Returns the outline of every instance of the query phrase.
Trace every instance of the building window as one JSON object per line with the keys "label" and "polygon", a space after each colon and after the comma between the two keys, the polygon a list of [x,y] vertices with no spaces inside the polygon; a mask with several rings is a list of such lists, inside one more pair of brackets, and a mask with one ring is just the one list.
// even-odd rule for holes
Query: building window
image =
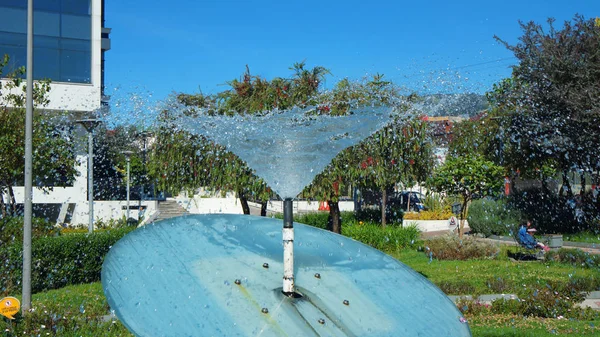
{"label": "building window", "polygon": [[[47,78],[55,82],[91,83],[91,0],[43,0],[45,1],[34,1],[34,79],[41,79]],[[26,64],[27,1],[19,0],[0,0],[0,58],[7,54],[11,57],[9,64],[2,74],[4,75]]]}

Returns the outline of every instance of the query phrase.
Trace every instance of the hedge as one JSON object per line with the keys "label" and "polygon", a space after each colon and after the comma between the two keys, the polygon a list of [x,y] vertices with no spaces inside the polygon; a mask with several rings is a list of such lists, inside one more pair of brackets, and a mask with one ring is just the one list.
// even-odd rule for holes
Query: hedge
{"label": "hedge", "polygon": [[[32,293],[61,288],[67,285],[94,282],[99,281],[101,269],[104,257],[112,246],[126,234],[135,229],[135,227],[126,227],[92,234],[75,234],[53,237],[42,237],[32,241]],[[5,295],[21,293],[22,267],[22,242],[13,242],[15,243],[0,246],[0,294]]]}

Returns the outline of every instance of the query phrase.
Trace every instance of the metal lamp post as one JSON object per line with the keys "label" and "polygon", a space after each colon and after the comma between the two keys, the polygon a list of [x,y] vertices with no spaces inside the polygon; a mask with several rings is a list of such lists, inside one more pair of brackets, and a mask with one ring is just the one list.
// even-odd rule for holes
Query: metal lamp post
{"label": "metal lamp post", "polygon": [[143,175],[141,180],[140,193],[139,205],[138,216],[138,221],[142,221],[141,220],[140,214],[142,214],[142,206],[143,208],[142,202],[144,198],[145,188],[146,176],[145,172],[146,168],[146,164],[147,138],[151,136],[151,133],[147,131],[142,131],[137,135],[142,137],[143,141],[142,156],[143,154],[142,161]]}
{"label": "metal lamp post", "polygon": [[86,130],[88,134],[88,187],[89,218],[89,223],[88,230],[90,234],[93,233],[93,224],[94,220],[93,209],[93,131],[100,123],[100,121],[96,119],[83,119],[81,120],[77,120],[76,122],[82,125]]}
{"label": "metal lamp post", "polygon": [[122,152],[126,157],[126,162],[127,180],[127,184],[126,209],[126,223],[128,223],[130,216],[130,156],[134,153],[131,151],[122,151]]}
{"label": "metal lamp post", "polygon": [[23,240],[23,265],[22,288],[22,312],[25,313],[31,309],[31,266],[32,258],[31,254],[32,220],[33,213],[32,208],[32,168],[33,164],[32,160],[33,128],[33,0],[28,0],[27,11],[27,45],[26,50],[27,54],[26,61],[26,80],[27,84],[26,93],[26,111],[25,134],[25,159],[24,172],[25,176],[24,183],[24,217]]}

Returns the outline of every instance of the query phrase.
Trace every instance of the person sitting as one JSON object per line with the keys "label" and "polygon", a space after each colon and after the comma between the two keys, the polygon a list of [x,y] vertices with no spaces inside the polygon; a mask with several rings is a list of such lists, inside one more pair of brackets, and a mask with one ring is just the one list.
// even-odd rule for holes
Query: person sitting
{"label": "person sitting", "polygon": [[546,246],[542,243],[537,241],[529,232],[535,232],[535,228],[531,228],[531,221],[523,221],[520,226],[518,233],[518,239],[521,244],[525,247],[529,249],[533,249],[537,248],[541,249],[545,251],[549,251],[549,247]]}

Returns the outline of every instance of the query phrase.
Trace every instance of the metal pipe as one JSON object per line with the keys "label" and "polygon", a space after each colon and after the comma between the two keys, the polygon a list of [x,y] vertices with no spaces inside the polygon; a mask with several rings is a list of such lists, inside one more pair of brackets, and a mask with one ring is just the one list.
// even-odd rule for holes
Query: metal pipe
{"label": "metal pipe", "polygon": [[22,314],[28,312],[31,308],[31,264],[32,260],[31,253],[32,217],[32,167],[33,163],[32,159],[33,125],[33,0],[28,0],[27,21],[27,57],[26,64],[26,110],[25,133],[25,163],[24,172],[25,176],[24,187],[24,217],[23,240],[23,265],[22,288]]}
{"label": "metal pipe", "polygon": [[293,243],[294,239],[293,218],[293,204],[291,198],[286,198],[284,201],[284,208],[283,206],[284,214],[283,237],[284,260],[283,261],[284,266],[283,287],[283,293],[288,296],[292,296],[295,294],[294,279],[294,262]]}
{"label": "metal pipe", "polygon": [[126,208],[127,206],[126,215],[126,223],[128,223],[130,216],[130,159],[128,155],[126,159],[127,163],[127,201]]}
{"label": "metal pipe", "polygon": [[88,130],[88,192],[89,214],[89,220],[88,231],[91,235],[93,232],[93,223],[94,219],[93,200],[93,130]]}

